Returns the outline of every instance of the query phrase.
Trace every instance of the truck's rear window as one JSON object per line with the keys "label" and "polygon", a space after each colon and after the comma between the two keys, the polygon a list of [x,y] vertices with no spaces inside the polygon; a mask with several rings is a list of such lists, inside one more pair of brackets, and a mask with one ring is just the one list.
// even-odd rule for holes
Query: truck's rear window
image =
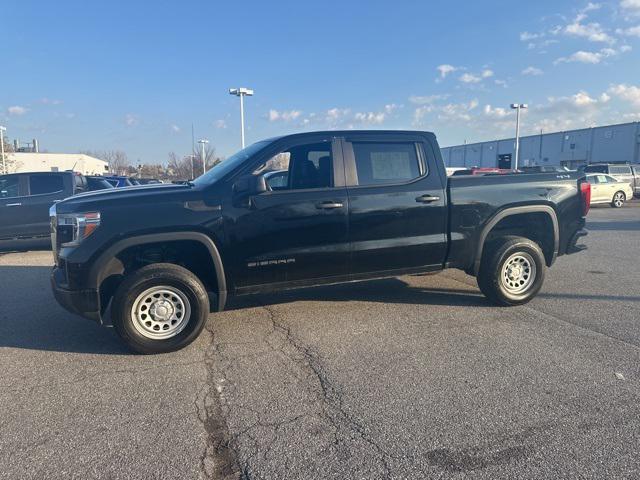
{"label": "truck's rear window", "polygon": [[415,143],[411,142],[403,143],[384,143],[362,142],[352,142],[358,180],[358,185],[370,185],[399,183],[412,180],[420,176],[420,166]]}

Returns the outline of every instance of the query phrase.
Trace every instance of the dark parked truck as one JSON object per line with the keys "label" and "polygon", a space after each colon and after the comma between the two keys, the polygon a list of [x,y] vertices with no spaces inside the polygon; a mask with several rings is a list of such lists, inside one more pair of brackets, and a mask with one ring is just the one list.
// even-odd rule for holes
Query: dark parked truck
{"label": "dark parked truck", "polygon": [[[70,311],[112,327],[131,348],[142,353],[168,352],[184,347],[199,335],[210,312],[223,310],[230,296],[455,268],[476,277],[481,291],[494,305],[521,305],[535,296],[541,288],[546,270],[558,256],[584,249],[576,243],[583,235],[591,187],[579,173],[565,173],[447,178],[435,135],[424,132],[386,131],[335,131],[291,135],[258,142],[230,157],[191,183],[144,186],[78,195],[56,204],[50,211],[55,264],[51,279],[56,299]],[[287,171],[282,182],[267,183],[269,171]]]}

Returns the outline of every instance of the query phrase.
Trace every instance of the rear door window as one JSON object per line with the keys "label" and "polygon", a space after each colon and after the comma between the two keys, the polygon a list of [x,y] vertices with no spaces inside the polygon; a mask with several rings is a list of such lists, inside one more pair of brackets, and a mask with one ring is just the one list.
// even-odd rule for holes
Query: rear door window
{"label": "rear door window", "polygon": [[358,185],[377,185],[403,183],[419,178],[422,174],[422,168],[416,144],[412,142],[383,143],[373,142],[352,142],[353,148]]}
{"label": "rear door window", "polygon": [[49,174],[44,174],[40,175],[31,175],[29,178],[29,189],[30,195],[37,195],[48,194],[62,191],[64,188],[63,179],[61,175]]}
{"label": "rear door window", "polygon": [[7,198],[16,197],[20,196],[19,180],[19,176],[13,175],[15,176],[8,176],[0,177],[0,198]]}
{"label": "rear door window", "polygon": [[610,174],[619,175],[630,175],[631,171],[630,167],[626,166],[612,166],[610,167],[609,168],[609,172]]}
{"label": "rear door window", "polygon": [[605,165],[593,165],[585,167],[584,172],[589,173],[607,173],[607,166]]}

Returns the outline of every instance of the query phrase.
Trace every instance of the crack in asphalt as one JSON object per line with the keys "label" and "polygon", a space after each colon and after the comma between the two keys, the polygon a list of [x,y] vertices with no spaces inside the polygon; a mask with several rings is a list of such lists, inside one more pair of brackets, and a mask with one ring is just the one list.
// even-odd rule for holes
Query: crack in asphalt
{"label": "crack in asphalt", "polygon": [[[340,423],[344,423],[366,443],[375,450],[385,473],[384,478],[391,478],[391,471],[388,459],[390,455],[368,434],[365,427],[346,411],[342,394],[330,381],[323,367],[318,354],[314,353],[310,347],[305,345],[294,337],[289,326],[277,320],[276,312],[264,305],[262,308],[267,311],[273,327],[273,332],[279,331],[288,344],[301,354],[303,359],[302,365],[310,370],[316,380],[321,392],[320,399],[325,420],[330,424],[334,431],[334,447],[339,450],[341,441],[339,437],[342,432]],[[286,355],[298,364],[299,360]],[[279,350],[284,353],[283,349]]]}
{"label": "crack in asphalt", "polygon": [[207,436],[207,442],[200,458],[200,468],[204,477],[210,479],[222,479],[227,480],[243,478],[241,472],[238,461],[238,453],[233,445],[219,395],[215,387],[214,366],[216,352],[215,335],[210,329],[206,328],[207,332],[211,335],[211,340],[205,353],[204,363],[207,371],[206,383],[194,400],[197,417],[202,424]]}

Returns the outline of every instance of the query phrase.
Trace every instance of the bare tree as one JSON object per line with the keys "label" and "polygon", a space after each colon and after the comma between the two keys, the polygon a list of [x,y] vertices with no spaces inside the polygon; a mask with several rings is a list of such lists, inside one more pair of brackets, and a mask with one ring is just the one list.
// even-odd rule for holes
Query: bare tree
{"label": "bare tree", "polygon": [[129,171],[130,163],[125,152],[120,150],[110,150],[106,151],[82,151],[82,153],[98,158],[108,163],[110,172],[116,175],[127,175]]}
{"label": "bare tree", "polygon": [[[216,156],[215,152],[215,148],[208,143],[205,148],[205,157],[206,166],[207,170],[208,170],[222,161],[221,158]],[[194,152],[194,156],[193,160],[194,164],[194,172],[195,178],[203,174],[202,151],[197,151],[199,152]]]}
{"label": "bare tree", "polygon": [[21,163],[16,160],[15,156],[11,156],[10,153],[15,152],[12,144],[7,142],[5,136],[4,141],[4,158],[0,158],[0,170],[4,164],[6,167],[6,172],[1,173],[9,173],[14,171],[19,167]]}
{"label": "bare tree", "polygon": [[167,174],[168,178],[175,180],[187,180],[192,178],[192,166],[191,157],[189,156],[181,158],[174,152],[170,152],[168,161]]}

